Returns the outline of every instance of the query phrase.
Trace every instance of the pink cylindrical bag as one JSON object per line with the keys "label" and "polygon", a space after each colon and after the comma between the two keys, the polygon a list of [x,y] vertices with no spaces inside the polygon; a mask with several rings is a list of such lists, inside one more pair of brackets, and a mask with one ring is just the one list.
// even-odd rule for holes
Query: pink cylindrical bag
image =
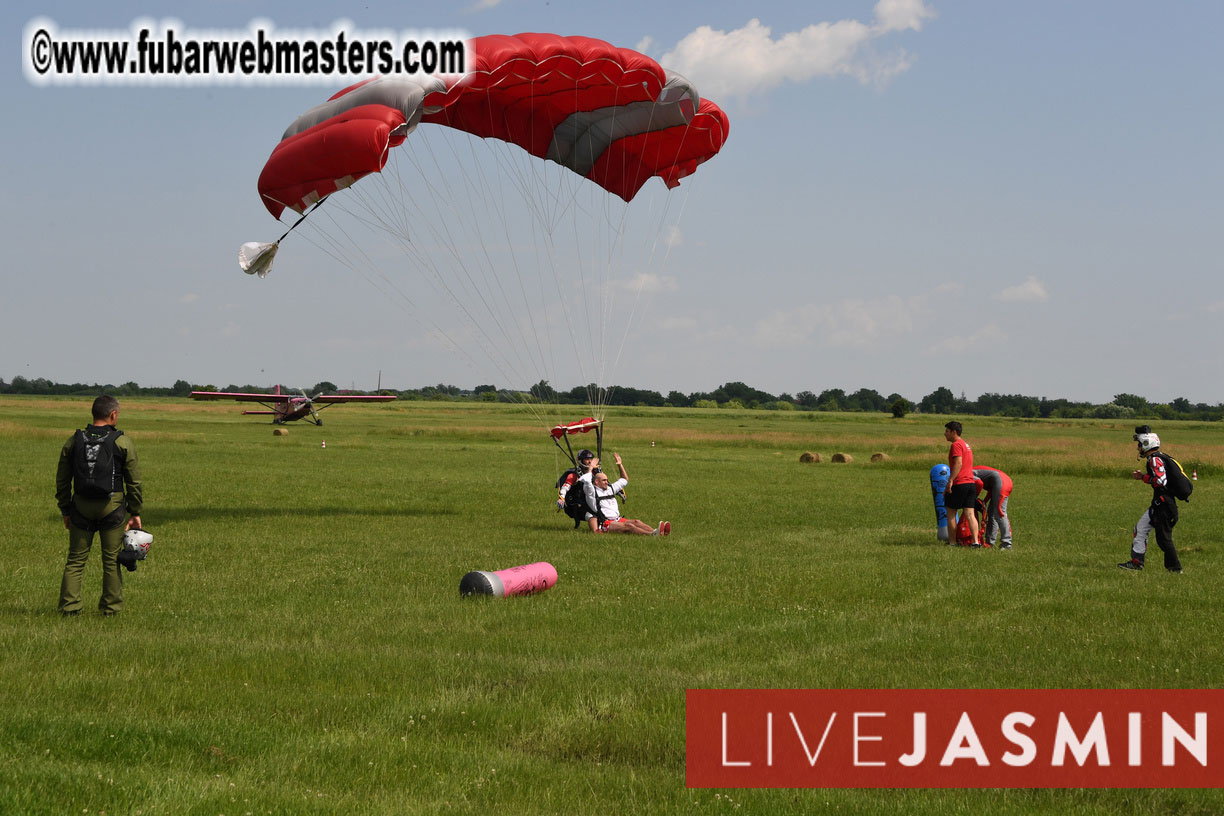
{"label": "pink cylindrical bag", "polygon": [[468,573],[461,579],[460,588],[461,596],[478,595],[490,595],[496,597],[533,594],[551,588],[557,582],[557,573],[555,568],[547,562],[538,562],[492,572],[488,571],[473,571]]}

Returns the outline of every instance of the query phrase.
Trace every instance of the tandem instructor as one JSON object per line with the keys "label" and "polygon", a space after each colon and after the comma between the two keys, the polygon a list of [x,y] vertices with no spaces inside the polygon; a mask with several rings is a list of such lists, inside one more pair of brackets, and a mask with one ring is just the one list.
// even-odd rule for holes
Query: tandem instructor
{"label": "tandem instructor", "polygon": [[82,605],[81,595],[84,570],[95,533],[100,535],[102,559],[102,593],[98,607],[103,616],[113,616],[120,611],[123,601],[123,581],[118,558],[123,542],[124,530],[141,528],[142,488],[136,452],[131,440],[116,428],[120,402],[112,396],[101,395],[92,404],[92,423],[73,434],[61,449],[56,478],[56,500],[69,536],[69,550],[62,580],[58,610],[64,616],[79,615]]}

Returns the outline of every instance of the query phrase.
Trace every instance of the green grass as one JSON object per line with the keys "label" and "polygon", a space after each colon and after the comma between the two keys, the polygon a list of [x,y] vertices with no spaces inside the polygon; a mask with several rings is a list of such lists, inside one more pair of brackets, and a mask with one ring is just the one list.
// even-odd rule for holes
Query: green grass
{"label": "green grass", "polygon": [[[145,524],[157,536],[150,557],[127,580],[123,614],[60,620],[54,610],[67,542],[51,496],[58,448],[89,411],[82,399],[0,398],[6,542],[0,586],[0,814],[669,813],[1209,814],[1224,811],[1224,794],[1211,790],[1015,790],[1009,791],[689,790],[684,787],[684,689],[689,688],[1191,688],[1218,687],[1223,666],[1219,588],[1223,571],[1219,476],[1224,473],[1224,433],[1219,425],[1187,423],[1158,427],[1167,448],[1201,478],[1176,530],[1185,575],[1117,570],[1150,490],[1134,480],[1130,422],[970,419],[965,430],[980,463],[1000,466],[1014,477],[1014,552],[968,551],[936,543],[927,472],[947,455],[940,417],[633,409],[609,415],[609,447],[623,454],[630,476],[628,515],[674,522],[670,539],[574,534],[552,504],[559,461],[545,433],[527,414],[506,406],[411,403],[329,410],[322,428],[294,424],[285,438],[231,406],[125,399],[120,424],[137,444],[146,482]],[[539,597],[461,601],[457,582],[470,569],[500,569],[540,559],[557,566],[559,584]],[[86,572],[86,607],[92,610],[101,584],[96,547]],[[799,464],[803,451],[822,452],[823,464]],[[828,462],[836,450],[854,455],[852,465]]]}

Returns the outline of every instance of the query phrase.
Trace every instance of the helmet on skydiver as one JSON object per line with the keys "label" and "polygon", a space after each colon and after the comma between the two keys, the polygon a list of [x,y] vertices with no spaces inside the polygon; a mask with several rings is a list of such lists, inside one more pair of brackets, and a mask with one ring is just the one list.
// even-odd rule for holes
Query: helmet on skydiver
{"label": "helmet on skydiver", "polygon": [[1134,438],[1137,443],[1138,450],[1141,455],[1145,455],[1160,448],[1160,440],[1157,434],[1150,432],[1135,434]]}

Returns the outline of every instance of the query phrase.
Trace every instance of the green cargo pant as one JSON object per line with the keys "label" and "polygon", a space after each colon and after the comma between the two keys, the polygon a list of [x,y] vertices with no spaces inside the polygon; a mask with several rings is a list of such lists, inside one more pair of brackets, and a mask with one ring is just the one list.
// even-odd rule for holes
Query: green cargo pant
{"label": "green cargo pant", "polygon": [[123,580],[118,558],[122,545],[126,516],[122,493],[115,493],[107,500],[93,500],[74,497],[74,512],[70,512],[69,548],[67,560],[63,575],[58,609],[62,613],[76,613],[82,609],[82,586],[84,570],[96,530],[100,538],[103,580],[102,594],[97,608],[104,614],[119,613],[123,603]]}

